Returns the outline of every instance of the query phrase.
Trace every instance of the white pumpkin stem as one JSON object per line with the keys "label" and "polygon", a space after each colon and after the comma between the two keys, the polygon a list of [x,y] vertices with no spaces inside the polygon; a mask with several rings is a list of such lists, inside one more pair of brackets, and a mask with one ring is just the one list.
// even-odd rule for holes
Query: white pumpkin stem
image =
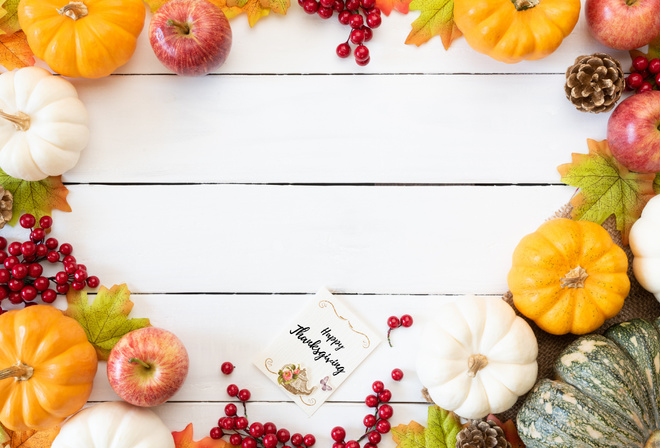
{"label": "white pumpkin stem", "polygon": [[522,11],[533,8],[539,4],[541,0],[511,0],[515,7],[517,11]]}
{"label": "white pumpkin stem", "polygon": [[72,1],[60,9],[57,10],[58,13],[74,20],[74,21],[84,17],[88,15],[88,8],[83,2],[79,1]]}
{"label": "white pumpkin stem", "polygon": [[30,116],[23,112],[19,111],[12,115],[4,112],[5,111],[0,110],[0,118],[3,118],[13,123],[17,130],[23,131],[27,131],[30,127],[31,122],[30,121]]}
{"label": "white pumpkin stem", "polygon": [[472,354],[468,359],[468,371],[466,372],[468,376],[474,378],[479,371],[484,368],[488,365],[488,358],[481,354]]}
{"label": "white pumpkin stem", "polygon": [[583,288],[586,280],[589,275],[585,269],[578,265],[577,267],[569,271],[565,276],[560,278],[560,286],[563,288]]}
{"label": "white pumpkin stem", "polygon": [[28,380],[32,377],[34,370],[33,368],[20,362],[19,363],[11,367],[0,370],[0,380],[8,378],[14,378],[18,381],[24,381]]}

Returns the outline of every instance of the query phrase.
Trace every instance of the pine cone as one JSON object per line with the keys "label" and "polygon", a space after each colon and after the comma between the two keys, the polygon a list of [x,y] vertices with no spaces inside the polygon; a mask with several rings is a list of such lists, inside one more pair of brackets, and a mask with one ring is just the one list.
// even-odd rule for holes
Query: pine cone
{"label": "pine cone", "polygon": [[6,190],[0,185],[0,229],[5,226],[6,222],[10,221],[13,215],[13,196],[11,192]]}
{"label": "pine cone", "polygon": [[566,71],[566,79],[565,90],[567,98],[581,111],[594,113],[607,112],[613,108],[623,92],[625,82],[621,64],[612,56],[602,53],[596,53],[591,55],[579,56],[571,67]]}
{"label": "pine cone", "polygon": [[506,440],[503,431],[496,423],[491,420],[486,421],[472,420],[469,425],[460,431],[457,436],[456,448],[511,448],[511,444]]}

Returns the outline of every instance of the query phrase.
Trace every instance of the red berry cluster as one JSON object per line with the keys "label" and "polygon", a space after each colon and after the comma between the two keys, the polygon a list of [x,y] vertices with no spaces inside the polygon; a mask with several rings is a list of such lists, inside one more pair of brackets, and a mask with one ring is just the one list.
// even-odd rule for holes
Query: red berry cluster
{"label": "red berry cluster", "polygon": [[389,328],[387,335],[387,340],[391,348],[392,344],[390,338],[391,331],[401,326],[405,327],[409,327],[413,325],[413,320],[410,315],[406,314],[399,318],[395,316],[390,316],[388,319],[387,324]]}
{"label": "red berry cluster", "polygon": [[[92,288],[98,287],[100,282],[97,276],[88,276],[86,266],[82,264],[77,264],[75,258],[71,254],[73,250],[72,246],[67,243],[60,244],[55,238],[46,238],[46,230],[52,227],[53,222],[51,216],[43,216],[39,221],[39,227],[35,227],[37,218],[30,214],[25,214],[20,217],[19,222],[22,227],[31,230],[28,241],[8,243],[4,237],[0,237],[0,261],[5,268],[0,270],[0,303],[5,299],[16,306],[22,303],[26,306],[36,304],[35,300],[39,295],[44,303],[53,303],[58,294],[66,294],[70,288],[81,291],[86,285]],[[61,262],[63,270],[58,272],[52,277],[44,276],[44,266],[40,263],[45,260],[53,264]],[[0,306],[0,314],[6,311]],[[50,285],[54,282],[54,290]]]}
{"label": "red berry cluster", "polygon": [[237,385],[231,383],[226,389],[230,397],[236,397],[243,404],[244,416],[237,416],[238,410],[234,403],[230,403],[225,406],[225,416],[219,419],[218,426],[211,429],[210,438],[219,439],[225,435],[229,435],[229,441],[232,445],[244,448],[255,448],[259,447],[270,448],[312,447],[317,441],[312,434],[303,435],[299,433],[291,434],[289,430],[282,428],[278,429],[274,423],[270,422],[263,423],[257,422],[250,423],[245,412],[245,402],[249,400],[251,396],[249,389],[239,389]]}
{"label": "red berry cluster", "polygon": [[338,45],[336,53],[341,59],[350,56],[352,50],[349,42],[357,46],[353,52],[356,63],[361,66],[367,65],[370,60],[369,50],[364,43],[370,41],[373,35],[373,30],[381,25],[381,11],[376,6],[376,0],[298,0],[299,3],[308,14],[317,14],[324,19],[332,17],[334,12],[338,12],[338,21],[344,25],[348,25],[351,29],[347,41]]}
{"label": "red berry cluster", "polygon": [[656,58],[649,60],[644,56],[638,56],[633,59],[632,66],[632,73],[626,78],[626,90],[633,91],[633,90],[637,93],[642,93],[647,91],[660,89],[660,59]]}
{"label": "red berry cluster", "polygon": [[346,432],[344,428],[340,426],[334,427],[331,432],[331,437],[334,443],[331,448],[361,448],[360,442],[365,438],[369,441],[364,444],[363,448],[377,448],[378,443],[380,443],[382,436],[390,431],[391,426],[389,420],[393,414],[393,408],[388,403],[391,399],[392,395],[389,389],[385,389],[383,381],[375,381],[372,385],[373,394],[368,395],[365,400],[365,404],[369,407],[375,408],[375,413],[366,415],[363,420],[365,428],[365,432],[359,439],[346,441]]}

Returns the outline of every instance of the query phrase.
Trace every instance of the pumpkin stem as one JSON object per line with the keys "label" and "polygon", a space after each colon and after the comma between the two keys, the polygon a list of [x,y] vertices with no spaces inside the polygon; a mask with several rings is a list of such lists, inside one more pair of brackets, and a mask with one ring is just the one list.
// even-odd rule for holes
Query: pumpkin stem
{"label": "pumpkin stem", "polygon": [[127,361],[130,363],[137,363],[141,365],[143,367],[147,369],[150,369],[151,367],[149,364],[138,358],[131,358]]}
{"label": "pumpkin stem", "polygon": [[84,17],[88,15],[88,8],[83,2],[79,1],[72,1],[60,9],[57,10],[58,13],[74,20],[74,21]]}
{"label": "pumpkin stem", "polygon": [[484,368],[488,365],[488,361],[487,357],[481,354],[472,354],[468,359],[468,368],[467,375],[474,378],[479,371]]}
{"label": "pumpkin stem", "polygon": [[511,0],[515,7],[517,11],[522,11],[533,8],[539,4],[541,0]]}
{"label": "pumpkin stem", "polygon": [[24,381],[28,380],[32,377],[34,370],[33,368],[19,361],[16,365],[0,370],[0,380],[8,378],[14,378],[18,381]]}
{"label": "pumpkin stem", "polygon": [[567,273],[565,277],[560,277],[560,286],[563,288],[583,288],[588,275],[587,271],[583,268],[578,265],[577,267],[571,270]]}
{"label": "pumpkin stem", "polygon": [[0,110],[0,118],[3,118],[13,123],[17,130],[23,131],[27,131],[30,127],[30,119],[29,115],[28,115],[23,112],[19,111],[12,115]]}
{"label": "pumpkin stem", "polygon": [[660,448],[660,430],[655,430],[646,442],[644,446],[644,448]]}
{"label": "pumpkin stem", "polygon": [[168,27],[169,26],[173,26],[177,28],[179,33],[185,35],[191,34],[190,33],[190,27],[188,23],[176,21],[171,19],[168,19],[166,23]]}

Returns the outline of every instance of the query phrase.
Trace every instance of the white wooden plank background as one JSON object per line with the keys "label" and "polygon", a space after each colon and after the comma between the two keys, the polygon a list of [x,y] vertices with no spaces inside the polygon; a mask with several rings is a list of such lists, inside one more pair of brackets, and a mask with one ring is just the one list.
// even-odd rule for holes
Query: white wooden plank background
{"label": "white wooden plank background", "polygon": [[[563,96],[564,71],[580,55],[607,50],[590,38],[583,19],[557,52],[544,60],[507,65],[473,52],[461,38],[445,52],[438,37],[419,48],[403,43],[418,12],[386,16],[369,46],[373,60],[366,68],[334,56],[335,46],[347,38],[347,27],[304,14],[295,1],[286,17],[272,14],[249,29],[245,15],[231,20],[235,40],[227,63],[211,76],[189,79],[172,75],[156,61],[143,31],[134,58],[115,75],[99,80],[72,79],[90,113],[92,138],[78,165],[64,176],[73,213],[55,212],[54,237],[74,244],[74,255],[108,286],[125,282],[134,293],[134,315],[150,317],[154,325],[170,329],[184,340],[191,357],[191,372],[183,388],[170,403],[155,408],[173,431],[194,422],[196,439],[205,436],[223,413],[226,385],[233,381],[253,391],[249,417],[317,436],[318,447],[330,447],[329,429],[340,424],[352,435],[360,434],[362,417],[370,411],[362,402],[376,379],[385,380],[394,366],[405,370],[404,382],[388,382],[395,404],[394,426],[414,419],[425,424],[426,409],[414,370],[417,342],[422,326],[443,303],[473,293],[497,296],[505,292],[511,254],[518,241],[569,200],[576,189],[562,185],[555,167],[570,160],[570,152],[587,152],[586,138],[605,139],[607,115],[579,114]],[[312,418],[308,418],[249,363],[254,353],[287,324],[292,310],[300,308],[321,285],[341,294],[354,309],[385,335],[387,316],[412,313],[416,324],[393,334],[395,347],[380,346]],[[101,364],[91,402],[115,400]],[[218,369],[223,360],[238,365],[233,376],[223,378]],[[631,61],[624,52],[612,52],[627,67]],[[395,447],[388,435],[380,447]],[[3,234],[16,235],[21,231],[6,229]]]}

